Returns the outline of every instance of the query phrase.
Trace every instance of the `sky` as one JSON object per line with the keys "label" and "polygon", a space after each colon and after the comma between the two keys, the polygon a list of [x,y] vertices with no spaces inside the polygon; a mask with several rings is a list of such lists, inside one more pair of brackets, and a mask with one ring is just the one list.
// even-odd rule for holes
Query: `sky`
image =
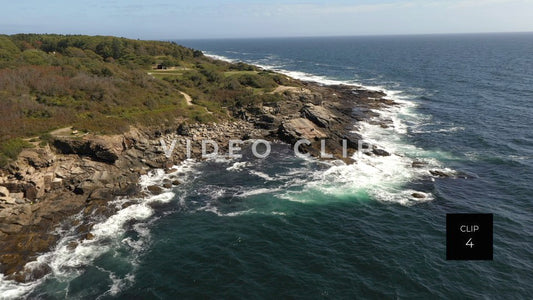
{"label": "sky", "polygon": [[291,0],[219,0],[215,1],[197,0],[130,0],[86,1],[66,0],[0,0],[0,33],[8,34],[19,33],[49,33],[111,35],[143,39],[191,39],[269,37],[322,36],[381,35],[410,34],[502,32],[514,32],[533,31],[533,0],[380,0],[376,1],[360,0],[345,1]]}

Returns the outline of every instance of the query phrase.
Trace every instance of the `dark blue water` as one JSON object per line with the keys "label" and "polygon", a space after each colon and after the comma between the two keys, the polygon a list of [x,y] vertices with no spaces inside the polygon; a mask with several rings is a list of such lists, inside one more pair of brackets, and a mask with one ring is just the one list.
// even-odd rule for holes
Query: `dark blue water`
{"label": "dark blue water", "polygon": [[[300,77],[324,81],[333,80],[382,88],[403,103],[403,108],[385,113],[384,117],[393,119],[397,127],[385,130],[364,125],[366,136],[398,155],[380,160],[361,158],[357,166],[333,167],[294,158],[286,146],[277,146],[271,157],[263,161],[246,156],[241,160],[191,164],[181,168],[178,174],[185,183],[149,205],[141,200],[101,227],[118,229],[108,233],[96,227],[95,240],[80,248],[93,255],[60,251],[56,253],[54,274],[33,290],[32,296],[104,298],[332,298],[426,298],[432,296],[451,298],[530,298],[533,293],[533,210],[531,202],[533,171],[533,34],[504,34],[500,35],[462,35],[186,41],[180,43],[213,54],[281,70]],[[445,220],[446,213],[494,213],[494,261],[445,261]],[[444,178],[432,180],[408,166],[413,159],[423,160],[433,167],[470,174],[470,178]],[[419,200],[411,198],[412,191],[425,192],[427,199]]]}

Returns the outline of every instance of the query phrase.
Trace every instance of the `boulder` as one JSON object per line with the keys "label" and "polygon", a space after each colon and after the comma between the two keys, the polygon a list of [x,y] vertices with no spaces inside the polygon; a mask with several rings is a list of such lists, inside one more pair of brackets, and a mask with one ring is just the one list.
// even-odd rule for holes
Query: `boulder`
{"label": "boulder", "polygon": [[0,186],[0,197],[8,197],[10,193],[8,189],[6,187],[2,186]]}
{"label": "boulder", "polygon": [[296,118],[283,122],[280,127],[279,132],[282,137],[283,138],[290,143],[293,143],[300,139],[307,139],[311,141],[315,139],[320,139],[327,138],[327,135],[317,127],[314,123],[307,119],[303,118]]}
{"label": "boulder", "polygon": [[26,162],[30,166],[36,169],[40,169],[42,168],[49,167],[53,163],[54,159],[54,155],[48,151],[44,149],[24,149],[19,155],[19,159]]}
{"label": "boulder", "polygon": [[97,200],[102,200],[109,201],[113,200],[114,197],[112,191],[108,189],[104,188],[98,188],[91,192],[90,196],[88,197],[88,201]]}
{"label": "boulder", "polygon": [[317,125],[324,128],[329,126],[334,119],[336,118],[331,111],[321,106],[314,105],[310,104],[306,104],[302,110],[302,116],[310,120]]}
{"label": "boulder", "polygon": [[11,205],[16,204],[16,199],[15,199],[11,197],[0,197],[0,201],[5,203],[9,205]]}
{"label": "boulder", "polygon": [[153,186],[148,186],[147,188],[152,194],[157,195],[161,194],[163,191],[164,190],[160,187],[156,185],[151,185]]}
{"label": "boulder", "polygon": [[392,155],[388,152],[382,149],[378,148],[374,148],[372,151],[372,153],[378,156],[389,156]]}
{"label": "boulder", "polygon": [[57,178],[55,178],[51,183],[51,189],[56,189],[60,188],[63,184],[63,179]]}
{"label": "boulder", "polygon": [[32,200],[32,201],[37,199],[37,196],[38,192],[36,188],[32,185],[27,185],[29,186],[25,187],[24,193],[24,197],[27,199]]}
{"label": "boulder", "polygon": [[429,170],[430,174],[436,177],[451,177],[453,176],[449,174],[444,172],[445,171],[437,170]]}
{"label": "boulder", "polygon": [[9,192],[10,193],[20,193],[24,191],[24,185],[23,183],[15,182],[4,182],[6,183],[2,183],[1,186],[5,187]]}
{"label": "boulder", "polygon": [[89,195],[95,190],[102,187],[103,186],[101,183],[97,182],[93,182],[89,180],[85,181],[84,181],[77,186],[75,188],[73,192],[76,194],[81,195]]}
{"label": "boulder", "polygon": [[412,196],[413,197],[418,199],[422,199],[426,198],[426,195],[422,193],[418,192],[415,192],[411,194]]}
{"label": "boulder", "polygon": [[16,233],[20,231],[22,227],[22,225],[16,224],[14,224],[0,223],[0,232],[3,232],[7,234],[11,234]]}
{"label": "boulder", "polygon": [[186,124],[180,124],[178,128],[177,129],[177,133],[180,135],[185,136],[189,136],[190,134],[190,127]]}
{"label": "boulder", "polygon": [[113,193],[116,196],[130,196],[135,195],[139,193],[140,189],[139,185],[135,183],[131,183],[121,187],[120,187],[114,190]]}
{"label": "boulder", "polygon": [[347,141],[347,145],[349,148],[358,149],[359,145],[359,141],[362,140],[362,136],[360,134],[353,132],[349,132],[343,136],[343,139]]}
{"label": "boulder", "polygon": [[163,187],[167,189],[172,188],[172,183],[170,179],[165,179],[163,182]]}
{"label": "boulder", "polygon": [[56,149],[59,152],[63,154],[76,154],[82,156],[86,156],[94,160],[112,164],[118,159],[118,154],[110,143],[103,139],[89,139],[83,140],[70,138],[58,137],[53,140],[52,144]]}
{"label": "boulder", "polygon": [[422,161],[413,161],[411,165],[414,168],[421,168],[427,166],[427,163]]}

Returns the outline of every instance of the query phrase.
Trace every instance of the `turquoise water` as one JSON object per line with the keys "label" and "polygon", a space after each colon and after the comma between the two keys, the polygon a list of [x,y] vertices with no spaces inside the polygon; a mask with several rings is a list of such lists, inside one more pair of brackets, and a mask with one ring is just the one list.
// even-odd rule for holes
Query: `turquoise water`
{"label": "turquoise water", "polygon": [[[183,164],[176,172],[185,183],[155,198],[119,200],[135,203],[94,228],[95,240],[86,242],[73,251],[63,247],[69,240],[68,229],[58,249],[41,260],[52,266],[53,274],[34,286],[14,286],[17,291],[29,290],[31,298],[133,298],[156,299],[179,298],[408,298],[529,298],[533,291],[533,229],[531,198],[533,175],[533,135],[531,129],[533,113],[533,34],[507,34],[503,35],[466,35],[238,40],[178,41],[184,45],[203,50],[212,55],[258,64],[302,78],[321,81],[354,83],[386,90],[391,98],[403,103],[402,107],[383,112],[382,117],[392,120],[394,128],[385,129],[367,124],[357,124],[365,137],[395,154],[387,158],[361,157],[354,166],[335,166],[297,159],[286,145],[275,145],[269,159],[261,160],[245,155],[243,159]],[[494,213],[494,261],[445,261],[445,213]],[[432,179],[426,175],[429,167],[469,175],[464,178]],[[165,175],[161,173],[143,178],[144,185],[161,182]],[[428,168],[414,169],[409,166],[414,159],[428,162]],[[426,193],[426,199],[414,199],[412,192]]]}

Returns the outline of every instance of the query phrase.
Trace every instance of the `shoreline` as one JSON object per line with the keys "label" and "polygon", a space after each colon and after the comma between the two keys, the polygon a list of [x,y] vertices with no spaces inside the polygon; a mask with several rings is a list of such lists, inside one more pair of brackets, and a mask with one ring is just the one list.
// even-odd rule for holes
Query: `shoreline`
{"label": "shoreline", "polygon": [[[397,105],[394,100],[386,99],[387,95],[380,91],[373,91],[360,86],[338,85],[329,86],[314,82],[301,81],[305,88],[280,90],[285,99],[281,103],[265,104],[261,107],[246,107],[234,112],[235,121],[207,124],[177,122],[170,128],[131,128],[129,132],[113,136],[85,136],[81,139],[57,137],[52,141],[52,147],[25,150],[8,173],[0,177],[0,187],[15,178],[18,185],[11,185],[11,190],[22,192],[23,200],[14,203],[0,211],[0,244],[6,251],[0,255],[0,270],[7,279],[19,282],[32,282],[45,276],[52,270],[45,264],[28,268],[28,264],[44,253],[50,252],[61,238],[52,230],[68,223],[75,228],[80,241],[69,245],[73,250],[81,241],[93,239],[94,215],[109,217],[121,208],[110,208],[108,203],[120,197],[147,197],[162,193],[161,187],[150,186],[143,190],[139,183],[140,178],[151,170],[163,169],[170,173],[173,166],[178,165],[186,159],[183,142],[186,137],[194,141],[209,138],[226,145],[231,138],[247,140],[260,139],[279,141],[292,145],[301,138],[312,140],[326,139],[325,146],[335,159],[342,159],[346,164],[354,163],[353,159],[342,158],[342,141],[346,139],[349,150],[356,151],[363,137],[354,131],[354,124],[379,116],[374,111]],[[166,157],[160,143],[161,138],[168,142],[177,137],[183,138],[170,158]],[[300,148],[314,157],[319,157],[322,144],[318,142]],[[390,155],[385,149],[373,148],[368,155],[379,156]],[[163,182],[165,189],[180,184],[178,177]],[[199,149],[192,149],[194,159],[201,159]],[[35,180],[35,174],[47,175],[41,181]],[[82,214],[81,220],[71,220],[75,214]],[[385,128],[391,125],[384,121],[379,126]],[[6,210],[10,211],[10,217],[4,217]],[[35,195],[32,199],[26,198]]]}

